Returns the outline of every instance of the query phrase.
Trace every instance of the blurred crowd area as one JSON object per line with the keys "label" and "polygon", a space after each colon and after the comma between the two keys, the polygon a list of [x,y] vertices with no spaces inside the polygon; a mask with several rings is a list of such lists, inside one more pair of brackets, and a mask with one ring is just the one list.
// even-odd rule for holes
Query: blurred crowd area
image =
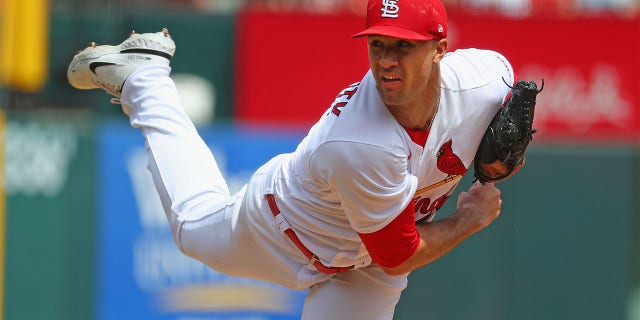
{"label": "blurred crowd area", "polygon": [[[625,16],[636,16],[640,11],[640,0],[443,0],[448,9],[466,11],[479,14],[494,13],[517,18],[535,15],[576,16],[610,14]],[[211,12],[231,12],[246,8],[258,10],[281,12],[294,11],[305,11],[313,13],[324,14],[340,12],[350,12],[356,14],[364,14],[367,0],[238,0],[234,1],[222,0],[130,0],[128,4],[158,6],[159,2],[167,6],[190,8]]]}

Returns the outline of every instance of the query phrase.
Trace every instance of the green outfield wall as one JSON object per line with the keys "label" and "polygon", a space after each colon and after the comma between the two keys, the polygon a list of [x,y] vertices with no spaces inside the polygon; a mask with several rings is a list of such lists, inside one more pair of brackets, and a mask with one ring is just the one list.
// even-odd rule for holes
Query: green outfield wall
{"label": "green outfield wall", "polygon": [[7,200],[6,207],[6,254],[4,315],[6,320],[54,319],[93,319],[93,298],[95,238],[95,169],[93,125],[90,118],[57,111],[56,116],[26,116],[11,114],[7,127],[6,158],[5,176]]}

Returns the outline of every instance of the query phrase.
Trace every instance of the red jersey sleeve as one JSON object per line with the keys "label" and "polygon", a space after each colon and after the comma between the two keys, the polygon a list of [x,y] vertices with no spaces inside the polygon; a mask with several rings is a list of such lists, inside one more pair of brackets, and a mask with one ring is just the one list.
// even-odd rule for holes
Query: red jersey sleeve
{"label": "red jersey sleeve", "polygon": [[373,260],[383,267],[392,268],[398,266],[412,256],[417,249],[419,244],[420,238],[415,225],[415,206],[412,200],[407,207],[390,223],[380,230],[370,233],[359,233],[360,237],[370,254]]}

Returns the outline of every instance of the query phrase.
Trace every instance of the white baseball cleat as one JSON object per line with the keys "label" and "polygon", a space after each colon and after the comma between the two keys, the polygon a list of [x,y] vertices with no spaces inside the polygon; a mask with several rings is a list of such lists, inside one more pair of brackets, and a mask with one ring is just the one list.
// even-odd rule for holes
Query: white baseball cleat
{"label": "white baseball cleat", "polygon": [[133,72],[142,67],[153,65],[168,65],[175,52],[175,45],[166,28],[160,32],[138,34],[134,32],[124,41],[120,44],[115,46],[109,45],[96,45],[93,41],[86,48],[75,55],[67,71],[67,77],[70,84],[75,88],[84,90],[101,88],[116,97],[120,98],[122,88],[125,81]]}

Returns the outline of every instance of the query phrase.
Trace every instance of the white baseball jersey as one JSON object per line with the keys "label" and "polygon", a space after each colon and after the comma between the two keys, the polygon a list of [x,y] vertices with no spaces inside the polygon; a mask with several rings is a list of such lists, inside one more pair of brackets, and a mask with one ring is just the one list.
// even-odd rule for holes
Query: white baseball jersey
{"label": "white baseball jersey", "polygon": [[440,104],[424,147],[414,143],[408,133],[394,118],[381,99],[371,72],[367,73],[361,82],[353,84],[341,92],[323,117],[312,128],[295,152],[277,157],[259,169],[269,175],[266,193],[275,193],[282,213],[303,243],[327,266],[367,266],[372,260],[357,233],[376,232],[396,218],[411,201],[415,203],[416,219],[432,219],[435,212],[449,196],[471,164],[480,141],[488,125],[510,91],[506,84],[514,84],[514,74],[508,61],[496,52],[473,49],[466,49],[448,53],[440,63],[442,84]]}

